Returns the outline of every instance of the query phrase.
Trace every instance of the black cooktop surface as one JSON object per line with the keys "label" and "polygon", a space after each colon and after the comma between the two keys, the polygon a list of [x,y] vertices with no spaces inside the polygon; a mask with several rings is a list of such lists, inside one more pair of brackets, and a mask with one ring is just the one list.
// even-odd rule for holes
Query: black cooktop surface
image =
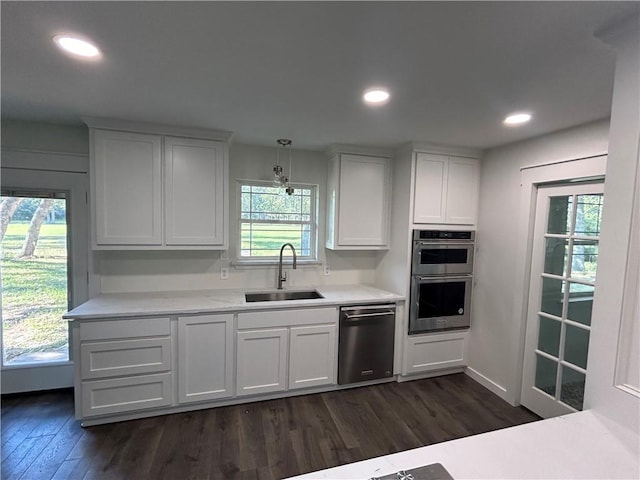
{"label": "black cooktop surface", "polygon": [[439,463],[436,463],[425,466],[405,471],[401,471],[381,477],[374,477],[369,480],[454,480],[447,470]]}

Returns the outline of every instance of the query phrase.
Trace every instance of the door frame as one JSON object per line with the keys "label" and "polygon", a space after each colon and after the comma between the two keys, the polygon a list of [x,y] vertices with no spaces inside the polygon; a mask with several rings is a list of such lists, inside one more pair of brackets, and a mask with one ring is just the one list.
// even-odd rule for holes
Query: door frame
{"label": "door frame", "polygon": [[511,351],[509,357],[515,360],[509,364],[510,371],[508,375],[509,383],[513,388],[507,390],[504,398],[513,405],[520,405],[525,351],[526,321],[529,308],[529,294],[533,245],[534,225],[538,192],[540,186],[556,183],[566,183],[601,179],[605,176],[607,160],[607,155],[603,154],[584,158],[565,160],[553,163],[522,167],[521,173],[520,217],[516,239],[517,247],[517,260],[515,272],[516,286],[511,310],[514,324],[508,347]]}
{"label": "door frame", "polygon": [[[526,407],[543,418],[548,418],[578,411],[568,404],[547,398],[547,394],[539,392],[534,386],[537,367],[535,352],[538,348],[539,322],[544,313],[540,314],[541,309],[542,283],[546,253],[545,249],[548,217],[550,213],[548,200],[553,196],[589,195],[591,193],[604,194],[604,183],[602,179],[596,181],[574,182],[548,185],[548,184],[539,185],[537,191],[534,233],[532,254],[530,286],[528,304],[528,313],[525,322],[525,347],[523,359],[523,367],[521,391],[521,401],[527,400]],[[556,375],[561,375],[562,370],[578,365],[564,366],[564,334],[559,335],[559,349]],[[569,235],[574,236],[573,228],[575,217],[575,203],[572,212],[572,229]],[[579,283],[571,274],[566,285],[569,289],[569,283]],[[561,323],[565,323],[565,314],[560,313]],[[588,373],[588,365],[583,369]]]}
{"label": "door frame", "polygon": [[[88,181],[86,156],[39,152],[17,151],[8,151],[2,150],[2,160],[1,179],[3,188],[62,191],[68,193],[68,220],[71,227],[68,239],[70,309],[88,300],[90,294],[89,284],[91,261],[89,255],[88,204]],[[69,329],[69,361],[65,362],[3,366],[0,387],[2,393],[11,393],[72,387],[74,376],[74,362],[72,344],[72,329]]]}

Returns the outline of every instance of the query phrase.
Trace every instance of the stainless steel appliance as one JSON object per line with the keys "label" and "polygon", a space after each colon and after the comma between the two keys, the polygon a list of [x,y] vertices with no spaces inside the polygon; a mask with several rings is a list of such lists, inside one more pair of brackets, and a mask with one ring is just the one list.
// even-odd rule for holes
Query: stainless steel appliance
{"label": "stainless steel appliance", "polygon": [[395,331],[395,304],[391,304],[341,307],[340,312],[338,370],[338,384],[348,384],[391,377],[393,373],[394,343]]}
{"label": "stainless steel appliance", "polygon": [[421,333],[468,328],[470,324],[470,313],[475,231],[413,230],[413,258],[412,267],[409,321],[409,335]]}
{"label": "stainless steel appliance", "polygon": [[413,230],[413,238],[412,275],[438,275],[461,274],[471,274],[473,270],[474,247],[475,231],[469,231]]}

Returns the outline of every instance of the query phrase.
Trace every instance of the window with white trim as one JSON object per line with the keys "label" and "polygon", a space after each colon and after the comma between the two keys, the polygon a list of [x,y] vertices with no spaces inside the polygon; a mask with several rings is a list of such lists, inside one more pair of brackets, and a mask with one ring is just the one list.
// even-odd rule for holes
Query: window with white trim
{"label": "window with white trim", "polygon": [[[316,215],[317,193],[317,185],[294,185],[294,194],[288,195],[282,189],[267,182],[240,180],[239,185],[239,260],[261,260],[278,259],[283,243],[291,243],[295,248],[299,260],[316,260],[317,228]],[[283,255],[292,256],[291,249],[284,249]]]}

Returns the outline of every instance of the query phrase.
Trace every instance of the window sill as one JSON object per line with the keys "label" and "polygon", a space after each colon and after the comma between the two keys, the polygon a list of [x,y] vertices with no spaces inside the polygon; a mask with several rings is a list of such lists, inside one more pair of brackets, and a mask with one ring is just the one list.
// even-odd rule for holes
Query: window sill
{"label": "window sill", "polygon": [[[263,260],[249,259],[243,260],[237,259],[230,262],[235,269],[252,268],[270,268],[279,266],[279,261],[273,259]],[[303,260],[297,260],[297,266],[302,267],[315,267],[323,265],[321,261],[314,259],[307,259]],[[291,257],[283,258],[283,267],[291,268],[292,262]]]}

